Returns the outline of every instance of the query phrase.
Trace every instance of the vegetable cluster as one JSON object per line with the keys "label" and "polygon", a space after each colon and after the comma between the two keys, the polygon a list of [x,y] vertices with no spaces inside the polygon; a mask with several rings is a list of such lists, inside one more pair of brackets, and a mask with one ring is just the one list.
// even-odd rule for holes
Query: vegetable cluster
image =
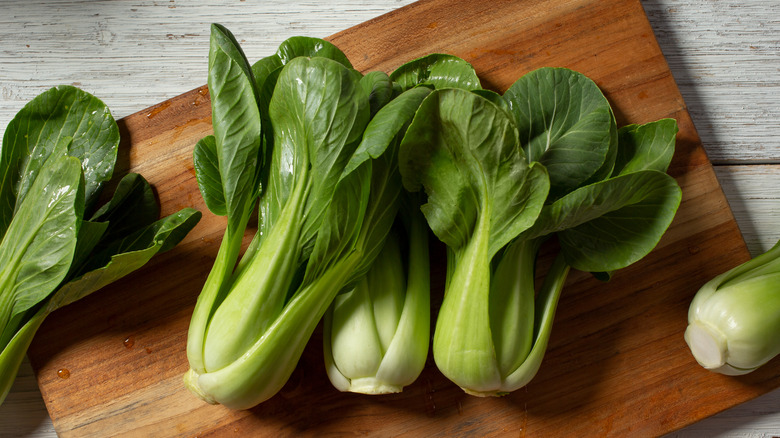
{"label": "vegetable cluster", "polygon": [[[677,124],[670,119],[618,128],[610,105],[595,83],[580,73],[561,68],[542,68],[522,76],[502,95],[482,88],[472,65],[452,55],[434,54],[410,61],[390,74],[356,72],[345,55],[327,41],[296,36],[282,43],[276,53],[250,65],[232,33],[220,25],[212,25],[208,85],[211,92],[214,134],[196,144],[194,158],[200,190],[211,212],[227,216],[226,234],[192,315],[187,348],[190,370],[185,376],[186,385],[204,400],[234,408],[249,408],[273,396],[288,379],[316,325],[324,317],[324,350],[327,375],[338,390],[371,393],[397,392],[417,378],[428,354],[430,314],[429,230],[447,247],[447,272],[444,296],[433,334],[433,356],[439,371],[471,395],[500,395],[521,388],[534,376],[544,355],[560,293],[571,268],[588,271],[607,281],[612,273],[639,260],[653,249],[673,219],[681,197],[679,185],[666,172],[674,151]],[[553,237],[560,251],[538,291],[534,283],[539,247]],[[258,211],[258,228],[246,252],[239,253],[253,211]]]}
{"label": "vegetable cluster", "polygon": [[160,207],[149,183],[139,174],[130,173],[121,178],[112,197],[100,207],[102,187],[112,178],[119,142],[119,129],[105,104],[92,95],[72,86],[59,86],[46,91],[25,105],[7,126],[0,151],[0,309],[0,403],[5,398],[34,335],[48,314],[91,293],[141,267],[156,254],[171,249],[182,240],[200,219],[200,212],[187,208],[159,220]]}

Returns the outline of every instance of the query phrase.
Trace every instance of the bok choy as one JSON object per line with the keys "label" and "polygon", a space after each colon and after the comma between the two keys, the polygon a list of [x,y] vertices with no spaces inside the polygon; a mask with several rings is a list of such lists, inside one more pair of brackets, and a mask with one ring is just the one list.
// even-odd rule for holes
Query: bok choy
{"label": "bok choy", "polygon": [[[571,266],[607,279],[611,272],[633,263],[651,251],[669,225],[680,202],[680,190],[674,179],[664,173],[673,153],[676,124],[669,120],[617,130],[612,110],[597,86],[585,76],[567,69],[543,68],[521,77],[503,96],[483,91],[437,90],[422,104],[402,143],[400,164],[405,186],[411,190],[424,189],[428,199],[422,208],[429,225],[448,248],[448,265],[444,300],[435,324],[433,355],[439,370],[468,393],[484,396],[506,394],[527,384],[538,370],[550,335],[556,305]],[[554,235],[561,248],[538,291],[534,288],[539,247]]]}
{"label": "bok choy", "polygon": [[496,364],[496,350],[491,332],[490,288],[491,264],[495,255],[515,237],[533,225],[549,189],[549,181],[545,168],[537,163],[529,163],[518,141],[518,132],[508,113],[490,101],[471,92],[459,89],[434,90],[420,107],[403,140],[399,160],[404,186],[413,192],[425,188],[427,202],[421,208],[433,232],[447,245],[448,265],[444,299],[436,323],[433,342],[434,358],[439,369],[450,380],[474,393],[490,392],[502,379]]}
{"label": "bok choy", "polygon": [[727,375],[740,375],[749,373],[768,362],[780,353],[780,241],[768,251],[710,280],[696,293],[689,307],[688,324],[684,337],[694,357],[701,366],[712,371]]}
{"label": "bok choy", "polygon": [[[233,35],[221,25],[213,25],[209,58],[209,88],[211,92],[214,136],[201,140],[194,153],[200,190],[212,213],[227,215],[227,229],[211,272],[198,299],[189,327],[187,351],[190,367],[184,381],[191,391],[206,401],[238,409],[249,408],[273,396],[289,378],[311,334],[337,294],[367,272],[395,218],[400,185],[389,183],[395,164],[381,161],[385,146],[375,149],[360,142],[372,111],[370,90],[382,90],[380,76],[365,77],[353,69],[341,52],[322,40],[296,37],[282,44],[276,54],[250,66]],[[258,231],[237,264],[242,237],[247,227],[248,218],[255,205],[258,210]]]}
{"label": "bok choy", "polygon": [[[405,193],[394,232],[387,239],[379,255],[367,274],[351,289],[337,296],[325,317],[324,346],[326,369],[331,382],[338,390],[372,394],[399,392],[406,386],[414,382],[421,372],[427,359],[430,330],[430,283],[427,226],[419,211],[419,196]],[[386,150],[381,160],[393,169],[393,178],[388,181],[400,189],[401,184],[397,163],[397,149],[415,113],[432,88],[449,88],[480,89],[479,80],[472,66],[463,60],[452,55],[432,54],[403,64],[389,76],[373,72],[366,75],[384,79],[381,83],[393,99],[376,111],[364,134],[362,145],[367,149]],[[392,83],[385,85],[384,78]]]}
{"label": "bok choy", "polygon": [[119,131],[109,109],[97,98],[73,86],[59,86],[46,91],[25,105],[7,127],[0,152],[0,237],[0,399],[5,398],[34,335],[48,314],[91,293],[141,267],[156,254],[171,249],[193,228],[200,218],[199,211],[187,208],[158,221],[160,207],[148,182],[139,174],[128,174],[119,181],[112,198],[98,208],[102,188],[112,177],[119,141]]}

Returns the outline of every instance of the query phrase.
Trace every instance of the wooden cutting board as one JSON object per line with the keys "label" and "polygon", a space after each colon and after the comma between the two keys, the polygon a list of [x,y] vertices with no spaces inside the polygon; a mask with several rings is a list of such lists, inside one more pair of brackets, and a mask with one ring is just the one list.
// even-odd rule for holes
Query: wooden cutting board
{"label": "wooden cutting board", "polygon": [[[211,132],[209,97],[205,86],[120,120],[122,139],[118,172],[139,171],[155,185],[165,215],[188,205],[202,210],[205,217],[181,245],[134,274],[77,303],[54,313],[40,330],[28,353],[56,431],[62,436],[287,436],[337,434],[385,436],[521,436],[650,436],[673,431],[780,386],[780,361],[776,360],[750,375],[734,378],[711,373],[697,366],[683,340],[688,303],[703,282],[750,257],[639,0],[472,0],[430,0],[418,2],[330,37],[362,71],[392,70],[404,62],[431,52],[451,53],[472,62],[486,87],[502,92],[523,73],[544,65],[575,68],[596,81],[614,106],[619,125],[673,117],[680,123],[676,155],[670,171],[683,187],[683,201],[675,220],[656,250],[636,265],[618,272],[608,284],[582,273],[573,271],[562,296],[549,349],[539,374],[528,386],[503,398],[470,397],[445,379],[430,362],[417,382],[398,395],[372,396],[339,393],[329,384],[323,368],[320,331],[316,331],[291,379],[277,396],[253,409],[241,412],[206,404],[189,393],[180,380],[187,367],[185,344],[190,314],[220,243],[225,220],[208,213],[197,190],[191,156],[195,141]],[[440,302],[443,260],[440,251],[434,251],[434,303]],[[250,62],[269,54],[249,53]]]}

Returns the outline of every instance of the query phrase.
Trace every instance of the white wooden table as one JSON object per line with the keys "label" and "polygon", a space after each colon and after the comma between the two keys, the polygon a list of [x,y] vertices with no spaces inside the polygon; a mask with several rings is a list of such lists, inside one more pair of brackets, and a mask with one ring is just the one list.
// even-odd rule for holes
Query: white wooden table
{"label": "white wooden table", "polygon": [[[103,99],[118,119],[202,85],[206,80],[209,23],[218,21],[234,31],[248,56],[256,58],[273,52],[280,41],[292,35],[326,36],[412,2],[408,0],[338,0],[329,2],[268,0],[125,0],[103,1],[75,0],[0,0],[0,132],[26,102],[55,84],[73,84]],[[780,3],[776,0],[643,0],[643,4],[752,254],[758,255],[780,239],[780,48]],[[780,437],[780,389],[769,394],[705,420],[672,435],[682,437]],[[56,437],[29,364],[24,363],[13,389],[0,409],[0,436]]]}

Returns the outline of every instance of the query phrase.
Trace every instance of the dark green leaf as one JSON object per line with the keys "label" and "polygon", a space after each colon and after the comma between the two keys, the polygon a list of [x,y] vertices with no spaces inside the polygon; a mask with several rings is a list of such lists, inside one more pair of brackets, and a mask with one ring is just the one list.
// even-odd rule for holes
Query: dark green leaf
{"label": "dark green leaf", "polygon": [[419,85],[431,85],[437,88],[461,88],[467,90],[481,89],[479,78],[471,65],[463,59],[452,55],[442,54],[431,54],[404,64],[391,73],[390,78],[401,86],[403,91]]}
{"label": "dark green leaf", "polygon": [[663,172],[648,170],[623,175],[578,189],[547,206],[543,209],[536,224],[529,232],[529,236],[539,236],[557,232],[561,247],[568,264],[577,269],[590,272],[611,271],[625,267],[641,258],[653,249],[671,222],[681,199],[681,191],[675,180]]}
{"label": "dark green leaf", "polygon": [[201,213],[194,209],[186,208],[160,220],[124,238],[114,241],[109,245],[98,255],[91,259],[89,265],[79,277],[61,286],[53,295],[47,306],[49,311],[53,311],[82,298],[99,289],[138,269],[150,260],[154,255],[169,250],[179,243],[200,220]]}
{"label": "dark green leaf", "polygon": [[103,238],[109,226],[109,222],[94,222],[85,220],[80,223],[75,251],[71,265],[68,274],[65,278],[66,281],[72,278],[82,267],[86,263],[93,251]]}
{"label": "dark green leaf", "polygon": [[160,208],[153,190],[149,183],[138,173],[129,173],[120,180],[112,198],[97,211],[89,220],[95,222],[108,222],[108,228],[104,239],[111,240],[129,234],[156,221],[160,213]]}
{"label": "dark green leaf", "polygon": [[608,102],[594,82],[580,73],[561,68],[541,68],[525,75],[516,81],[504,94],[518,127],[520,142],[530,161],[539,161],[548,169],[550,180],[550,196],[552,201],[582,185],[602,168],[612,169],[608,157],[615,132],[612,112]]}
{"label": "dark green leaf", "polygon": [[360,84],[369,97],[370,113],[372,117],[383,107],[391,101],[395,96],[395,90],[392,82],[386,73],[378,71],[374,71],[368,73],[360,79]]}
{"label": "dark green leaf", "polygon": [[275,54],[261,59],[254,63],[251,67],[257,90],[262,90],[271,75],[271,73],[279,69],[283,66],[282,61],[277,54]]}
{"label": "dark green leaf", "polygon": [[673,119],[664,119],[642,125],[630,125],[623,127],[618,131],[619,147],[619,153],[614,171],[614,175],[630,173],[641,170],[653,170],[666,171],[674,154],[677,130],[677,122]]}
{"label": "dark green leaf", "polygon": [[340,260],[350,251],[354,249],[363,221],[370,189],[371,175],[371,162],[366,162],[344,178],[340,180],[333,194],[317,234],[313,249],[309,258],[303,282],[304,286],[320,276],[336,261]]}
{"label": "dark green leaf", "polygon": [[522,151],[518,146],[516,127],[506,112],[488,100],[469,92],[457,89],[435,90],[423,102],[407,132],[401,145],[399,163],[404,185],[408,190],[417,191],[422,184],[429,199],[422,209],[433,231],[445,244],[456,250],[468,242],[479,219],[488,220],[490,229],[489,252],[491,256],[534,222],[548,193],[548,179],[543,167],[538,165],[529,166]]}
{"label": "dark green leaf", "polygon": [[78,227],[83,211],[84,198],[81,165],[78,159],[66,156],[59,156],[48,159],[29,190],[36,196],[27,196],[21,202],[0,245],[0,333],[14,316],[26,311],[48,297],[68,272],[75,250]]}
{"label": "dark green leaf", "polygon": [[361,142],[344,171],[349,172],[359,166],[363,161],[381,156],[392,142],[401,139],[405,133],[408,126],[424,98],[432,91],[424,87],[419,87],[404,92],[381,109],[372,119],[366,128]]}
{"label": "dark green leaf", "polygon": [[301,241],[308,246],[320,227],[324,213],[331,201],[335,187],[360,140],[369,117],[368,98],[351,71],[335,61],[325,58],[312,58],[298,57],[289,62],[281,72],[269,108],[274,134],[274,147],[268,189],[264,203],[264,223],[272,224],[275,217],[285,204],[294,187],[300,184],[309,186],[307,200],[303,217]]}
{"label": "dark green leaf", "polygon": [[287,64],[296,57],[321,57],[330,59],[335,61],[352,70],[352,65],[343,52],[330,42],[317,38],[301,36],[294,36],[281,43],[276,54],[279,58],[282,64]]}
{"label": "dark green leaf", "polygon": [[6,128],[0,153],[0,169],[4,170],[0,179],[0,235],[8,225],[18,196],[32,185],[37,166],[30,165],[46,159],[57,145],[66,137],[73,138],[69,147],[69,154],[80,159],[84,172],[86,200],[88,207],[95,202],[101,185],[112,177],[119,139],[119,132],[115,121],[104,103],[92,95],[72,86],[59,86],[42,93],[24,106]]}
{"label": "dark green leaf", "polygon": [[481,89],[476,90],[472,90],[472,92],[490,101],[506,111],[509,112],[509,103],[499,94],[491,90]]}
{"label": "dark green leaf", "polygon": [[194,166],[196,173],[196,178],[201,195],[208,209],[216,215],[223,216],[227,214],[223,189],[222,188],[222,178],[219,173],[219,166],[215,141],[214,136],[209,135],[203,138],[195,145],[193,155]]}
{"label": "dark green leaf", "polygon": [[211,98],[212,120],[219,172],[230,228],[241,228],[238,224],[242,223],[251,213],[254,205],[258,182],[257,178],[261,155],[261,120],[258,105],[258,96],[250,67],[240,47],[231,33],[221,25],[212,25],[208,83]]}

